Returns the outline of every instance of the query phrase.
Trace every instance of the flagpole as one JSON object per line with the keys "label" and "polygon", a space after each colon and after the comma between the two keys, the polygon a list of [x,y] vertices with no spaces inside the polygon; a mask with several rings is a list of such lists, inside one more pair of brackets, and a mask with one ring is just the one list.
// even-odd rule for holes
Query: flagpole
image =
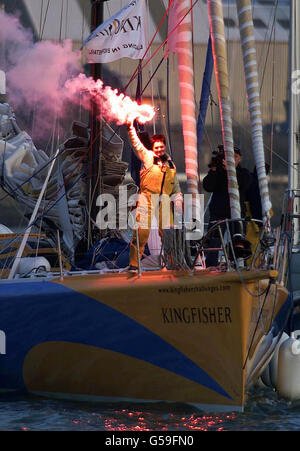
{"label": "flagpole", "polygon": [[[91,130],[91,134],[90,138],[91,146],[89,154],[89,165],[90,169],[89,176],[88,203],[88,207],[92,220],[95,221],[97,213],[96,201],[101,189],[101,182],[100,177],[101,171],[99,153],[101,150],[101,123],[97,116],[99,116],[99,111],[95,103],[92,101],[90,123]],[[103,22],[103,5],[106,0],[91,0],[91,33]],[[91,75],[94,80],[101,79],[102,77],[102,67],[101,63],[93,63],[91,66]],[[88,248],[93,244],[92,221],[88,220],[88,243],[87,241]]]}

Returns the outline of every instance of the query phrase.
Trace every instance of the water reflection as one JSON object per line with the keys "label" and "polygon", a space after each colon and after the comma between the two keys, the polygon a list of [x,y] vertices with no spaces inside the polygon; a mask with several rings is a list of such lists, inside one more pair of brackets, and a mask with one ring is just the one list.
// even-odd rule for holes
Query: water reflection
{"label": "water reflection", "polygon": [[121,404],[69,402],[29,396],[0,396],[0,430],[17,430],[30,431],[34,430],[113,431],[191,431],[228,431],[283,430],[300,430],[300,405],[290,404],[277,398],[277,394],[268,389],[255,388],[251,393],[244,413],[211,413],[196,411],[196,409],[185,405],[167,404],[139,404],[125,403]]}

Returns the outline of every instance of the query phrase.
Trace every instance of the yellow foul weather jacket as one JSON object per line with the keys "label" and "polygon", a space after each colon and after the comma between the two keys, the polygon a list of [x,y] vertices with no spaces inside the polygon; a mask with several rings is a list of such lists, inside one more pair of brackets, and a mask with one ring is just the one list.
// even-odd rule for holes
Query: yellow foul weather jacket
{"label": "yellow foul weather jacket", "polygon": [[175,194],[175,201],[177,197],[182,197],[180,186],[177,178],[175,165],[169,156],[163,161],[158,157],[155,154],[152,150],[146,148],[141,142],[137,134],[134,126],[130,125],[128,128],[128,133],[135,153],[142,162],[143,166],[140,172],[140,188],[141,192],[155,194],[166,194],[170,196]]}

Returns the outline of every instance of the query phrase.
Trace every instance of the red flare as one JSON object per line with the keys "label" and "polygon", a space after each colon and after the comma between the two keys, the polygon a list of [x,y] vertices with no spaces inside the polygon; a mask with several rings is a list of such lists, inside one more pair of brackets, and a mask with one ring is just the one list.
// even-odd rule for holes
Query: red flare
{"label": "red flare", "polygon": [[75,78],[68,80],[65,85],[66,91],[70,98],[74,100],[74,96],[81,94],[85,94],[82,99],[83,105],[86,109],[90,109],[90,98],[92,98],[99,108],[99,116],[103,118],[109,122],[114,121],[119,125],[126,124],[128,117],[133,117],[139,122],[143,124],[151,120],[155,114],[154,108],[147,104],[139,104],[128,96],[124,95],[123,93],[119,93],[117,89],[113,89],[109,86],[104,87],[102,82],[99,78],[96,82],[92,77],[87,78],[84,74],[81,74]]}

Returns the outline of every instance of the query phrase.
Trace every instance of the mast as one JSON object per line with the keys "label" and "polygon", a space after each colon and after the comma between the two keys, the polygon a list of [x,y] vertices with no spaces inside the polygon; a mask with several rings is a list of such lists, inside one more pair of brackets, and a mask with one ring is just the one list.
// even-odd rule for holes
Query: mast
{"label": "mast", "polygon": [[258,74],[255,43],[251,0],[237,0],[236,3],[239,22],[245,76],[248,102],[248,108],[250,116],[252,141],[254,155],[259,185],[264,223],[270,215],[270,211],[272,206],[270,201],[267,177],[266,177],[262,122]]}
{"label": "mast", "polygon": [[[300,61],[300,45],[299,41],[300,37],[300,9],[299,0],[291,0],[290,5],[290,35],[289,40],[290,50],[289,75],[290,79],[289,90],[290,95],[289,102],[289,149],[288,186],[289,190],[299,189],[299,164],[300,160],[299,155],[300,133],[299,121],[300,117],[300,96],[297,80],[299,79]],[[299,219],[294,218],[294,245],[299,245]],[[300,207],[299,199],[297,196],[294,200],[292,214],[299,215]],[[300,195],[299,191],[296,195]],[[294,196],[291,192],[290,195]]]}
{"label": "mast", "polygon": [[210,29],[210,33],[212,41],[212,46],[219,104],[220,110],[222,134],[223,143],[227,165],[228,190],[230,201],[231,219],[237,219],[241,218],[241,214],[238,185],[237,181],[234,154],[233,134],[232,130],[231,109],[231,103],[229,93],[229,82],[227,62],[226,42],[225,38],[223,12],[222,0],[207,0],[208,6]]}
{"label": "mast", "polygon": [[300,19],[300,6],[298,0],[291,0],[290,5],[290,36],[289,40],[290,48],[290,66],[289,71],[290,83],[289,114],[289,187],[290,190],[299,188],[299,170],[298,166],[299,158],[299,142],[297,143],[299,136],[299,97],[292,86],[295,83],[296,71],[300,69],[299,41],[300,37],[300,27],[296,26]]}
{"label": "mast", "polygon": [[[100,165],[100,160],[99,155],[101,143],[101,123],[97,117],[99,113],[96,103],[92,102],[91,109],[91,121],[90,125],[91,129],[91,134],[90,138],[91,146],[89,154],[89,165],[90,169],[89,174],[89,179],[88,202],[91,218],[95,221],[98,210],[96,206],[96,201],[101,189],[100,174],[101,170]],[[103,3],[108,0],[91,0],[91,32],[95,30],[103,21]],[[102,68],[100,63],[93,63],[91,66],[91,75],[94,80],[101,79],[102,75]],[[88,248],[92,244],[91,221],[88,221]]]}

